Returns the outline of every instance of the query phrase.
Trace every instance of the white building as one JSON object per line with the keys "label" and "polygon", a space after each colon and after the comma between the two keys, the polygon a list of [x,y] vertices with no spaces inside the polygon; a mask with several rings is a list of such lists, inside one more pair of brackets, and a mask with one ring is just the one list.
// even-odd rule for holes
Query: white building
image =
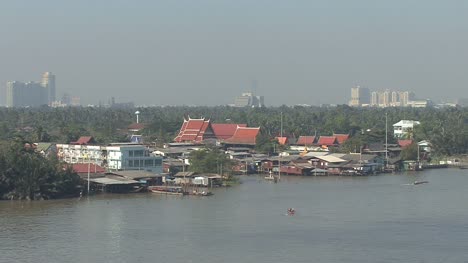
{"label": "white building", "polygon": [[407,120],[402,120],[397,123],[393,124],[394,130],[394,137],[398,138],[402,138],[406,137],[411,136],[411,132],[413,131],[414,127],[420,124],[420,122],[419,121]]}
{"label": "white building", "polygon": [[162,157],[150,154],[148,149],[142,145],[118,145],[114,146],[106,146],[107,154],[107,168],[110,170],[141,170],[148,171],[156,173],[163,173],[162,161]]}
{"label": "white building", "polygon": [[77,163],[93,163],[97,165],[103,166],[105,159],[105,150],[103,146],[91,145],[84,145],[62,144],[57,144],[57,153],[59,160],[72,164]]}
{"label": "white building", "polygon": [[132,144],[104,146],[88,145],[57,144],[57,153],[59,160],[69,163],[93,163],[104,167],[110,170],[142,170],[157,173],[163,173],[162,157],[150,154],[148,149],[145,146]]}

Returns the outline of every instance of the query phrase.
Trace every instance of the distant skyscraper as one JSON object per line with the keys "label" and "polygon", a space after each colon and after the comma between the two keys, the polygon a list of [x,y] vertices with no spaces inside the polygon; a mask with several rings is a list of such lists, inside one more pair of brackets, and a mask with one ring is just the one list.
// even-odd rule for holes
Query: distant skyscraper
{"label": "distant skyscraper", "polygon": [[242,95],[236,98],[235,101],[235,106],[238,107],[264,107],[264,97],[262,96],[254,96],[253,93],[249,92],[245,92],[247,93],[242,93]]}
{"label": "distant skyscraper", "polygon": [[50,72],[45,72],[42,77],[41,85],[47,90],[48,96],[48,102],[49,106],[52,102],[56,101],[56,94],[55,79],[55,75]]}
{"label": "distant skyscraper", "polygon": [[[369,92],[368,89],[363,89],[358,86],[351,89],[351,99],[349,102],[349,106],[366,106],[389,107],[400,107],[398,106],[407,107],[415,107],[416,104],[414,102],[415,96],[413,92],[407,91],[399,91],[391,90],[379,91],[375,91]],[[418,106],[423,104],[422,102],[417,104]],[[367,102],[369,98],[369,102]]]}
{"label": "distant skyscraper", "polygon": [[378,98],[379,94],[378,92],[374,91],[371,94],[371,106],[378,106],[379,104]]}
{"label": "distant skyscraper", "polygon": [[361,106],[364,104],[370,104],[371,100],[370,91],[368,88],[363,88],[359,86],[357,86],[352,88],[351,89],[351,99],[349,102],[349,106]]}
{"label": "distant skyscraper", "polygon": [[35,107],[47,104],[47,94],[46,90],[42,86],[42,85],[36,82],[27,82],[27,83],[16,81],[9,81],[6,85],[6,107]]}
{"label": "distant skyscraper", "polygon": [[35,107],[43,105],[51,105],[55,100],[55,75],[49,72],[43,74],[41,82],[29,82],[11,81],[7,82],[6,87],[6,107]]}

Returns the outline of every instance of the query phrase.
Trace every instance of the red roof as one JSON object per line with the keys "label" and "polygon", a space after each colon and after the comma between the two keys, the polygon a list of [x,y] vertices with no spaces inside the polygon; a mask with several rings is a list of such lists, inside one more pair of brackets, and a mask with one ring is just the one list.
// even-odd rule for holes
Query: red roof
{"label": "red roof", "polygon": [[288,143],[288,138],[286,137],[276,137],[276,139],[280,145],[284,145]]}
{"label": "red roof", "polygon": [[102,167],[98,165],[90,163],[91,164],[85,163],[75,163],[77,164],[72,164],[72,168],[74,172],[84,174],[84,173],[88,173],[88,168],[90,173],[105,173],[105,169]]}
{"label": "red roof", "polygon": [[299,145],[311,145],[313,144],[315,140],[315,136],[300,136],[297,141],[296,144]]}
{"label": "red roof", "polygon": [[184,123],[183,123],[178,135],[174,140],[176,142],[201,142],[206,139],[214,138],[213,131],[209,120],[201,119],[190,119],[190,116],[188,120],[184,119]]}
{"label": "red roof", "polygon": [[233,144],[238,144],[255,145],[256,143],[256,138],[259,133],[260,129],[260,127],[255,128],[245,127],[237,127],[235,134],[230,138],[225,140],[226,143]]}
{"label": "red roof", "polygon": [[245,127],[248,125],[244,124],[211,124],[211,126],[215,135],[217,139],[226,139],[231,138],[234,134],[238,126],[239,127]]}
{"label": "red roof", "polygon": [[334,134],[333,136],[337,138],[338,143],[341,144],[345,142],[345,141],[349,139],[349,134]]}
{"label": "red roof", "polygon": [[332,146],[338,144],[337,142],[337,138],[334,136],[320,136],[318,141],[317,144],[317,145],[324,146]]}
{"label": "red roof", "polygon": [[413,140],[409,140],[409,139],[407,140],[398,140],[398,145],[401,147],[405,147],[411,145],[413,142]]}
{"label": "red roof", "polygon": [[143,123],[134,123],[130,124],[127,128],[128,130],[135,131],[139,131],[145,128],[145,124]]}
{"label": "red roof", "polygon": [[80,145],[86,145],[90,144],[94,142],[94,138],[91,136],[84,136],[80,137],[76,142],[71,142],[71,144]]}

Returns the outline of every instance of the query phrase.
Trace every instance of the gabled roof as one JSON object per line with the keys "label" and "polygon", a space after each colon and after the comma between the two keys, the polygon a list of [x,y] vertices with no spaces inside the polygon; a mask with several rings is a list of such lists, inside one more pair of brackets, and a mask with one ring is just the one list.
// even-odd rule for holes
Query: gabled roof
{"label": "gabled roof", "polygon": [[146,125],[143,123],[133,123],[131,124],[126,128],[130,131],[139,131],[145,128]]}
{"label": "gabled roof", "polygon": [[315,141],[316,136],[300,136],[297,141],[296,144],[297,145],[305,145],[303,146],[309,145],[313,145]]}
{"label": "gabled roof", "polygon": [[225,143],[232,144],[236,144],[255,145],[256,143],[256,138],[259,133],[260,129],[260,127],[237,127],[235,134],[230,138],[225,140]]}
{"label": "gabled roof", "polygon": [[320,136],[318,141],[317,144],[317,145],[328,146],[332,146],[338,144],[337,139],[335,136]]}
{"label": "gabled roof", "polygon": [[288,142],[288,138],[286,137],[276,137],[276,139],[280,145],[286,145]]}
{"label": "gabled roof", "polygon": [[190,116],[187,121],[184,117],[184,121],[178,135],[174,140],[176,142],[201,142],[206,139],[214,137],[212,127],[209,120],[203,119],[205,118],[199,119],[191,119]]}
{"label": "gabled roof", "polygon": [[93,137],[91,136],[84,136],[80,137],[76,142],[71,142],[71,144],[78,145],[87,145],[91,144],[95,142]]}
{"label": "gabled roof", "polygon": [[91,173],[104,173],[105,171],[106,170],[102,167],[98,165],[91,163],[90,164],[86,163],[75,163],[77,164],[72,164],[72,168],[74,172],[84,174],[84,173],[88,173],[88,171]]}
{"label": "gabled roof", "polygon": [[416,125],[419,125],[420,123],[419,121],[409,120],[400,120],[400,121],[392,125],[395,126],[408,127],[412,127]]}
{"label": "gabled roof", "polygon": [[211,124],[211,126],[215,135],[217,139],[223,139],[221,140],[227,139],[233,136],[238,126],[239,127],[245,127],[248,125],[244,124],[234,124],[228,123],[230,124]]}
{"label": "gabled roof", "polygon": [[322,151],[320,152],[309,152],[302,156],[306,158],[313,157],[311,158],[316,157],[322,156],[329,155],[329,152]]}
{"label": "gabled roof", "polygon": [[326,155],[324,156],[317,156],[316,158],[324,161],[330,163],[339,163],[346,162],[346,160],[330,155]]}
{"label": "gabled roof", "polygon": [[41,152],[45,152],[50,149],[53,145],[52,143],[44,143],[40,142],[42,143],[34,143],[36,150],[36,151]]}
{"label": "gabled roof", "polygon": [[345,141],[349,139],[350,135],[349,137],[349,134],[334,134],[333,136],[337,138],[338,143],[341,144],[345,142]]}
{"label": "gabled roof", "polygon": [[403,148],[404,147],[411,145],[413,142],[414,141],[409,139],[407,140],[398,140],[398,145]]}

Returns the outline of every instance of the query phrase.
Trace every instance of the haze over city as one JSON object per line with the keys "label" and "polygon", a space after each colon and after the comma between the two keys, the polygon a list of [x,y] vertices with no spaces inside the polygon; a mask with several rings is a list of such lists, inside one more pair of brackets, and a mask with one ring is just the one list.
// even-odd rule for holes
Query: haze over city
{"label": "haze over city", "polygon": [[113,96],[118,101],[133,101],[137,105],[217,105],[233,103],[236,96],[247,90],[265,96],[265,105],[295,104],[348,103],[351,87],[358,85],[376,90],[392,89],[413,91],[421,98],[453,100],[460,97],[467,97],[468,77],[466,70],[468,66],[468,1],[391,1],[385,2],[368,0],[346,1],[205,1],[78,1],[74,2],[54,1],[28,1],[20,0],[0,3],[0,34],[0,81],[2,89],[0,103],[5,104],[5,82],[14,80],[27,81],[40,79],[43,72],[50,71],[56,75],[57,98],[66,93],[81,97],[82,105],[106,102]]}

